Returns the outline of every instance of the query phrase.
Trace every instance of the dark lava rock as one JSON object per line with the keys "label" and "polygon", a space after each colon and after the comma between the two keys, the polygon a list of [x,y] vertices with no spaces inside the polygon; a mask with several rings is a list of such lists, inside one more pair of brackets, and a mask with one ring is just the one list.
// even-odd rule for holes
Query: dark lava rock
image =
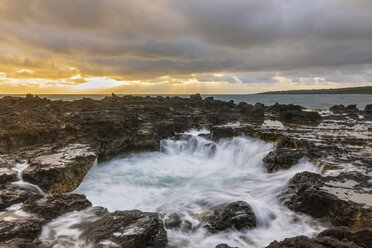
{"label": "dark lava rock", "polygon": [[4,242],[15,238],[34,239],[38,236],[42,229],[42,225],[41,221],[33,219],[21,219],[23,220],[4,221],[0,221],[0,242]]}
{"label": "dark lava rock", "polygon": [[181,227],[182,223],[182,221],[180,217],[177,213],[172,213],[164,220],[164,224],[166,228],[170,229],[174,228],[178,228]]}
{"label": "dark lava rock", "polygon": [[16,181],[17,179],[17,173],[13,170],[6,168],[1,168],[0,166],[0,185],[3,184],[10,183],[8,182]]}
{"label": "dark lava rock", "polygon": [[344,242],[334,239],[328,238],[316,239],[312,239],[305,236],[296,236],[298,237],[288,238],[280,242],[276,241],[273,242],[269,244],[266,248],[362,248],[354,243]]}
{"label": "dark lava rock", "polygon": [[88,145],[75,144],[58,149],[55,151],[47,151],[37,156],[33,157],[30,161],[30,166],[24,171],[23,176],[24,180],[37,185],[46,193],[60,193],[71,192],[79,185],[86,174],[93,164],[96,157]]}
{"label": "dark lava rock", "polygon": [[328,229],[318,234],[317,238],[309,238],[304,236],[300,236],[284,239],[286,240],[279,242],[275,241],[265,248],[302,248],[300,247],[309,248],[367,248],[372,247],[372,230],[365,230],[353,232],[347,227],[339,227],[337,228]]}
{"label": "dark lava rock", "polygon": [[190,99],[193,100],[201,101],[202,99],[201,95],[198,93],[194,95],[190,95]]}
{"label": "dark lava rock", "polygon": [[308,111],[286,110],[286,109],[279,112],[279,120],[284,123],[293,124],[313,125],[317,125],[321,122],[322,118],[318,112]]}
{"label": "dark lava rock", "polygon": [[271,173],[281,169],[288,169],[299,162],[300,159],[303,158],[303,154],[302,154],[297,150],[292,150],[284,148],[277,148],[277,149],[267,154],[263,160],[263,164],[267,171]]}
{"label": "dark lava rock", "polygon": [[372,104],[369,104],[365,106],[364,111],[366,113],[372,114]]}
{"label": "dark lava rock", "polygon": [[18,238],[16,238],[1,244],[0,243],[0,248],[52,248],[52,246],[47,244],[36,241],[34,241],[30,239]]}
{"label": "dark lava rock", "polygon": [[239,111],[243,114],[243,118],[249,120],[253,120],[251,121],[257,120],[255,121],[262,120],[265,116],[265,114],[263,108],[257,107],[254,106],[245,102],[240,102],[237,107],[238,107]]}
{"label": "dark lava rock", "polygon": [[16,186],[10,185],[3,185],[1,186],[0,187],[0,211],[1,211],[10,206],[14,204],[20,203],[24,201],[30,197],[34,195],[33,194],[23,189],[15,187]]}
{"label": "dark lava rock", "polygon": [[354,105],[349,105],[345,107],[345,111],[348,113],[354,113],[358,112],[358,110],[356,106],[356,104],[352,104]]}
{"label": "dark lava rock", "polygon": [[132,248],[145,248],[149,247],[158,248],[166,247],[167,241],[167,237],[166,232],[157,213],[146,213],[136,210],[130,211],[117,211],[106,215],[100,219],[90,224],[88,228],[83,234],[87,239],[87,241],[95,244],[95,247],[111,247],[99,243],[102,241],[109,241],[121,247]]}
{"label": "dark lava rock", "polygon": [[254,213],[250,205],[243,201],[238,201],[229,204],[223,208],[215,210],[212,215],[207,216],[206,221],[209,222],[205,226],[209,231],[213,233],[225,230],[229,228],[234,228],[240,230],[249,228],[256,227],[256,218]]}
{"label": "dark lava rock", "polygon": [[235,136],[236,134],[235,130],[233,128],[229,127],[212,127],[210,131],[210,135],[209,135],[211,139],[217,141],[221,139],[227,138],[231,138]]}
{"label": "dark lava rock", "polygon": [[345,106],[343,105],[336,105],[332,106],[328,109],[334,113],[344,113],[345,111]]}
{"label": "dark lava rock", "polygon": [[80,210],[84,209],[91,206],[91,203],[87,200],[85,196],[80,194],[55,194],[51,195],[47,195],[43,197],[41,196],[34,196],[25,201],[23,205],[23,211],[30,212],[36,214],[40,217],[48,221],[68,212]]}
{"label": "dark lava rock", "polygon": [[[290,180],[287,191],[284,194],[284,204],[292,210],[304,213],[316,218],[326,218],[331,223],[336,226],[346,226],[350,227],[354,230],[361,230],[372,227],[372,208],[343,199],[341,199],[327,190],[328,182],[342,182],[342,180],[348,179],[347,173],[344,173],[336,177],[322,177],[321,175],[309,172],[303,172],[297,174]],[[366,179],[360,176],[360,178],[368,181],[370,179]],[[363,182],[367,184],[369,182]]]}
{"label": "dark lava rock", "polygon": [[222,243],[218,245],[214,248],[238,248],[236,247],[231,247],[224,243]]}
{"label": "dark lava rock", "polygon": [[284,104],[275,103],[275,104],[267,108],[270,110],[278,113],[284,111],[292,111],[297,112],[301,111],[306,108],[299,105],[289,104],[288,105]]}
{"label": "dark lava rock", "polygon": [[332,238],[346,242],[353,242],[359,246],[367,248],[372,247],[372,230],[364,230],[353,232],[348,228],[346,227],[337,227],[339,228],[334,228],[325,230],[318,234],[318,238],[324,237],[328,237]]}

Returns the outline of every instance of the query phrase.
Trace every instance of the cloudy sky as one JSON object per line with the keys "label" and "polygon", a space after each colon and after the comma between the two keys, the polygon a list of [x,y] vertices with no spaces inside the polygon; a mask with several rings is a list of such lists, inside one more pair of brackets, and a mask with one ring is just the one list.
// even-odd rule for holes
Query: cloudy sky
{"label": "cloudy sky", "polygon": [[372,84],[372,1],[367,0],[152,0],[0,0],[0,93],[154,93],[252,93],[270,90],[346,87]]}

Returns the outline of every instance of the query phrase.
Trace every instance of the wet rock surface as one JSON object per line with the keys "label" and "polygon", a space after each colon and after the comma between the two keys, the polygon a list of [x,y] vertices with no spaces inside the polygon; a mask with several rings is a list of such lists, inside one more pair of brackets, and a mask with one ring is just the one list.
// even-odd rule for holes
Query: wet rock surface
{"label": "wet rock surface", "polygon": [[[336,226],[347,226],[354,230],[360,230],[367,229],[372,227],[372,212],[371,177],[357,173],[343,173],[335,177],[331,176],[323,177],[321,175],[309,172],[303,172],[295,175],[289,182],[289,186],[284,195],[284,204],[293,210],[304,213],[316,218],[325,218],[331,223]],[[343,194],[345,190],[349,191],[350,197],[354,197],[360,193],[360,202],[355,198],[353,202],[348,198],[348,194]],[[352,184],[346,184],[352,179]]]}
{"label": "wet rock surface", "polygon": [[32,219],[21,219],[23,220],[7,221],[1,220],[0,223],[0,242],[3,242],[11,240],[15,238],[18,238],[29,239],[33,240],[38,236],[42,229],[42,222],[38,220]]}
{"label": "wet rock surface", "polygon": [[247,229],[251,228],[256,227],[256,217],[250,205],[243,201],[240,201],[231,203],[226,206],[216,210],[214,212],[212,215],[207,216],[206,221],[207,223],[204,227],[208,229],[210,232],[214,233],[225,230],[230,228],[234,228],[238,230]]}
{"label": "wet rock surface", "polygon": [[279,242],[275,241],[265,248],[295,248],[299,247],[320,248],[366,248],[371,247],[372,243],[372,231],[368,230],[353,232],[346,227],[341,227],[337,228],[328,229],[322,232],[315,238],[311,238],[304,236],[299,236],[292,238],[288,238],[283,241]]}
{"label": "wet rock surface", "polygon": [[4,209],[9,207],[12,205],[23,202],[29,198],[34,195],[32,193],[26,190],[16,187],[12,185],[0,185],[0,211],[4,210]]}
{"label": "wet rock surface", "polygon": [[35,196],[31,197],[24,202],[23,207],[24,211],[36,214],[39,217],[47,221],[49,221],[59,216],[68,212],[81,210],[91,206],[91,203],[87,200],[85,196],[80,194],[52,194],[54,195],[39,196]]}
{"label": "wet rock surface", "polygon": [[288,169],[292,166],[298,163],[301,158],[305,155],[302,154],[298,151],[285,148],[279,148],[281,149],[276,149],[276,150],[269,153],[263,160],[264,167],[268,170],[267,171],[271,173],[281,169]]}
{"label": "wet rock surface", "polygon": [[48,150],[44,151],[43,150],[29,161],[30,165],[23,173],[24,180],[37,185],[46,193],[54,193],[61,192],[59,193],[69,192],[75,189],[81,182],[85,175],[92,166],[96,157],[93,151],[87,145],[73,144],[53,151]]}
{"label": "wet rock surface", "polygon": [[167,241],[167,235],[162,223],[157,213],[146,213],[136,210],[130,211],[117,211],[106,215],[97,221],[92,223],[88,226],[86,232],[82,235],[86,236],[88,242],[94,244],[94,247],[114,247],[121,246],[119,247],[141,248],[152,247],[157,248],[166,247]]}

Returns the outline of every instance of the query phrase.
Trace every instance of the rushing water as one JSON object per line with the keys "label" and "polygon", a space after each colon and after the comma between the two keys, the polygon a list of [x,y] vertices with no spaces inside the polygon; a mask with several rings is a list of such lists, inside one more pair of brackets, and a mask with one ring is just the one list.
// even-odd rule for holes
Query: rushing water
{"label": "rushing water", "polygon": [[43,195],[43,193],[39,186],[24,181],[22,177],[23,176],[23,172],[29,165],[26,160],[22,163],[17,163],[13,170],[17,172],[17,179],[19,179],[11,184],[16,185],[19,187],[24,188],[35,194]]}
{"label": "rushing water", "polygon": [[[80,186],[75,192],[85,194],[94,205],[103,206],[112,211],[117,210],[138,209],[144,211],[156,211],[165,216],[172,213],[178,213],[182,219],[192,223],[193,231],[167,230],[170,247],[213,247],[223,242],[232,246],[245,247],[262,247],[274,240],[281,240],[287,237],[299,235],[306,235],[310,236],[320,231],[322,227],[310,218],[290,211],[278,202],[278,196],[287,182],[295,173],[306,170],[314,171],[315,167],[304,160],[290,170],[280,171],[272,174],[266,173],[262,165],[262,160],[267,153],[274,149],[274,145],[261,141],[243,137],[238,137],[216,143],[197,136],[198,132],[189,132],[193,136],[180,140],[162,140],[160,152],[143,153],[117,159],[101,164],[96,164],[89,172]],[[257,218],[258,227],[247,231],[230,230],[211,235],[202,228],[196,228],[200,222],[201,218],[210,212],[214,207],[240,200],[248,202],[252,207]]]}

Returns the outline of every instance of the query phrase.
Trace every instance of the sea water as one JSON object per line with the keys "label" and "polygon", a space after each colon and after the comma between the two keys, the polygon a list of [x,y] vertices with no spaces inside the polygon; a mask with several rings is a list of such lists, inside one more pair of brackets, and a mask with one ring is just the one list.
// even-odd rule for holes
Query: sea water
{"label": "sea water", "polygon": [[[177,213],[183,221],[188,221],[193,227],[191,231],[168,229],[167,233],[170,247],[214,247],[220,243],[226,243],[231,246],[246,247],[264,247],[274,240],[282,240],[287,237],[302,235],[312,236],[322,230],[322,226],[308,216],[300,215],[289,210],[278,201],[279,196],[289,180],[297,173],[303,171],[316,171],[316,167],[304,160],[292,168],[274,173],[267,173],[262,163],[262,159],[275,148],[273,144],[250,138],[244,137],[222,140],[217,143],[198,136],[199,132],[191,131],[181,140],[161,140],[161,151],[136,154],[122,158],[117,158],[107,162],[95,165],[88,173],[75,193],[84,193],[93,205],[106,207],[109,211],[137,209],[143,211],[159,212],[164,218],[173,213]],[[245,201],[251,205],[256,216],[257,222],[257,228],[241,231],[231,229],[214,234],[210,234],[200,225],[204,217],[218,207],[235,201]],[[58,229],[66,229],[66,226],[56,225],[52,222],[47,228],[55,228],[54,233],[58,233]]]}

